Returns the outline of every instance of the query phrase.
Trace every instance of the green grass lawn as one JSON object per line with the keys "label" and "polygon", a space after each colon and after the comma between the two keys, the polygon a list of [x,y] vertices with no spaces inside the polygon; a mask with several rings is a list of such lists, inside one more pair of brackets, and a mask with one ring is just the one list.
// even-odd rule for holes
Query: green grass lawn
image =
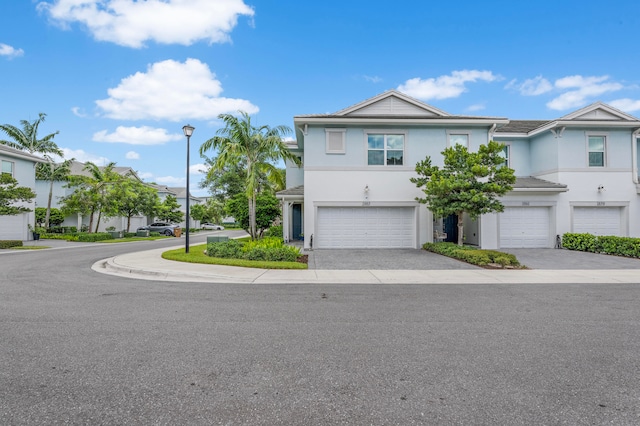
{"label": "green grass lawn", "polygon": [[230,266],[254,268],[267,269],[308,269],[307,264],[298,262],[283,262],[261,261],[254,261],[239,259],[216,258],[207,256],[204,252],[206,249],[206,244],[191,246],[187,255],[184,248],[166,251],[161,255],[164,259],[183,262]]}
{"label": "green grass lawn", "polygon": [[14,250],[33,250],[48,249],[52,247],[47,246],[15,246],[17,247],[12,247],[9,249]]}

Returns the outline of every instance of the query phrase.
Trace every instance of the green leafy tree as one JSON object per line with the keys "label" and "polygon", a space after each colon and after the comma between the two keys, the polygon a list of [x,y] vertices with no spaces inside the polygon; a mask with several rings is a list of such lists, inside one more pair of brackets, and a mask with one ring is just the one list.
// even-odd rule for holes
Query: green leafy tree
{"label": "green leafy tree", "polygon": [[425,198],[415,198],[421,203],[425,203],[435,217],[444,217],[454,214],[458,217],[458,245],[463,245],[463,214],[467,213],[472,219],[477,219],[480,215],[492,212],[501,212],[505,209],[499,198],[512,189],[512,185],[516,180],[513,169],[504,166],[503,149],[504,145],[491,140],[487,145],[480,145],[478,152],[469,152],[466,147],[459,145],[447,148],[442,152],[444,159],[444,167],[432,166],[430,157],[416,164],[416,173],[420,176],[410,179],[417,187],[422,189],[425,194]]}
{"label": "green leafy tree", "polygon": [[47,160],[47,163],[39,163],[36,167],[36,178],[40,180],[49,181],[49,190],[44,227],[49,228],[50,224],[51,206],[53,194],[54,181],[69,181],[71,163],[75,160],[74,159],[66,160],[61,163],[56,164],[50,157],[46,156]]}
{"label": "green leafy tree", "polygon": [[158,214],[159,219],[168,222],[176,223],[183,221],[184,215],[179,209],[180,205],[177,201],[176,197],[168,194],[161,204],[161,208]]}
{"label": "green leafy tree", "polygon": [[282,175],[273,163],[282,160],[288,160],[300,165],[300,160],[287,147],[282,138],[292,131],[286,126],[277,126],[272,128],[266,125],[258,127],[252,125],[249,114],[239,110],[240,118],[229,114],[222,114],[217,117],[225,123],[225,128],[219,129],[214,137],[204,142],[200,148],[200,153],[203,157],[208,150],[215,149],[219,152],[213,165],[215,169],[222,170],[228,165],[244,162],[246,169],[244,177],[245,183],[245,194],[247,199],[249,223],[247,231],[253,240],[257,238],[256,208],[257,196],[260,191],[261,175],[265,175],[274,181],[282,181]]}
{"label": "green leafy tree", "polygon": [[25,120],[21,120],[22,129],[10,124],[0,125],[0,129],[12,140],[0,140],[0,143],[11,147],[17,149],[25,151],[31,154],[55,154],[62,157],[62,152],[53,140],[59,132],[57,131],[48,135],[43,138],[38,138],[38,129],[40,124],[45,121],[46,113],[40,113],[38,119],[31,122]]}
{"label": "green leafy tree", "polygon": [[229,164],[224,164],[221,169],[215,166],[218,157],[210,158],[205,157],[205,162],[208,166],[206,176],[199,184],[200,188],[207,189],[212,197],[222,202],[233,197],[240,192],[245,192],[245,182],[246,168],[243,161]]}
{"label": "green leafy tree", "polygon": [[126,232],[130,232],[130,225],[131,217],[138,214],[144,213],[143,210],[147,210],[147,206],[153,206],[157,208],[159,202],[159,198],[156,190],[146,185],[133,177],[128,177],[121,180],[118,184],[111,187],[109,196],[110,214],[126,217],[127,221]]}
{"label": "green leafy tree", "polygon": [[190,207],[190,215],[194,220],[199,221],[201,222],[206,221],[207,214],[206,207],[204,204],[196,204]]}
{"label": "green leafy tree", "polygon": [[[257,202],[256,215],[257,236],[262,236],[265,230],[272,226],[273,222],[282,215],[278,199],[272,194],[268,192],[263,192],[256,197]],[[235,218],[236,222],[244,229],[248,232],[250,224],[248,205],[246,194],[240,193],[228,201],[225,207],[227,213]]]}
{"label": "green leafy tree", "polygon": [[63,199],[64,209],[65,213],[79,213],[90,216],[89,229],[89,233],[93,229],[94,215],[98,214],[94,232],[97,232],[103,213],[108,217],[116,214],[117,210],[117,204],[114,199],[112,188],[120,183],[125,178],[114,170],[115,165],[114,161],[103,167],[100,167],[91,162],[87,162],[84,168],[89,174],[89,176],[80,175],[70,177],[70,181],[69,186],[76,188],[74,192]]}
{"label": "green leafy tree", "polygon": [[60,209],[56,208],[52,208],[48,209],[43,207],[37,207],[35,210],[35,217],[36,223],[40,226],[44,226],[45,222],[47,218],[47,214],[49,214],[49,221],[50,225],[55,226],[62,224],[65,220],[65,216]]}
{"label": "green leafy tree", "polygon": [[7,173],[0,173],[0,215],[18,215],[18,214],[32,211],[30,208],[18,205],[16,207],[15,203],[23,202],[30,203],[37,196],[30,188],[18,186],[17,180]]}

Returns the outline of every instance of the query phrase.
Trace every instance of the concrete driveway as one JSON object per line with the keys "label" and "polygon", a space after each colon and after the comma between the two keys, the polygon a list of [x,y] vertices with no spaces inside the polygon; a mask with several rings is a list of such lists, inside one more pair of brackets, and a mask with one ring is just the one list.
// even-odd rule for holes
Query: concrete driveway
{"label": "concrete driveway", "polygon": [[[447,270],[480,269],[478,267],[453,259],[423,250],[405,249],[318,249],[304,253],[309,255],[309,269],[326,270]],[[636,259],[559,249],[503,249],[502,251],[514,254],[522,264],[532,269],[574,270],[640,269],[640,259]]]}

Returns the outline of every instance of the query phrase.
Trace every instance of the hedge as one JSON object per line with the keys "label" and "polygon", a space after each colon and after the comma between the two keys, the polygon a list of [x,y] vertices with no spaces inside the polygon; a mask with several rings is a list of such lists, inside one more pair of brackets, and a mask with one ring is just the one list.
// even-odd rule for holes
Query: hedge
{"label": "hedge", "polygon": [[6,249],[14,247],[19,247],[23,246],[23,242],[20,240],[0,240],[0,249]]}
{"label": "hedge", "polygon": [[522,267],[516,257],[512,254],[491,250],[484,250],[468,246],[459,246],[453,243],[443,242],[441,243],[426,243],[422,246],[425,250],[464,261],[468,263],[480,266],[485,266],[489,264],[498,264],[503,267],[507,266],[518,267]]}
{"label": "hedge", "polygon": [[565,233],[562,238],[562,247],[571,250],[605,254],[636,258],[640,258],[640,238],[623,237],[613,236],[597,236],[586,233]]}
{"label": "hedge", "polygon": [[295,262],[300,255],[300,250],[296,247],[284,245],[282,238],[268,237],[260,240],[243,243],[236,240],[230,240],[222,242],[216,242],[208,243],[206,254],[211,257],[241,259],[259,261],[270,261]]}

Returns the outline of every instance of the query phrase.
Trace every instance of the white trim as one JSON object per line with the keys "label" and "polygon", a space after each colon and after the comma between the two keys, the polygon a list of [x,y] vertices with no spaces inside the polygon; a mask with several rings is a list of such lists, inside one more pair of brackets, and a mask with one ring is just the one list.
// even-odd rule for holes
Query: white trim
{"label": "white trim", "polygon": [[511,148],[512,144],[511,141],[506,141],[508,142],[498,142],[501,143],[507,148],[507,154],[506,163],[507,161],[506,167],[508,168],[512,168],[511,165]]}
{"label": "white trim", "polygon": [[392,97],[396,97],[404,101],[430,113],[440,116],[450,116],[450,114],[432,106],[424,103],[405,94],[395,90],[389,90],[373,97],[336,112],[335,115],[344,116],[378,102],[384,99]]}
{"label": "white trim", "polygon": [[620,214],[620,232],[621,236],[629,236],[629,209],[630,201],[587,201],[583,202],[575,201],[569,201],[570,213],[570,226],[571,232],[574,232],[574,207],[581,207],[604,208],[610,208],[612,207],[621,209]]}
{"label": "white trim", "polygon": [[463,135],[467,136],[467,149],[470,149],[471,143],[471,130],[463,129],[459,130],[446,130],[447,140],[447,146],[448,148],[452,146],[451,143],[451,136],[454,135]]}
{"label": "white trim", "polygon": [[[406,163],[408,139],[408,130],[400,129],[363,129],[364,137],[364,145],[365,153],[364,164],[370,171],[372,167],[374,168],[385,168],[383,169],[392,168],[405,167]],[[386,135],[403,135],[403,165],[387,165],[386,162],[387,158],[386,155],[387,151],[386,144]],[[382,165],[372,165],[368,164],[368,155],[369,151],[368,142],[368,136],[371,134],[381,135],[385,136],[383,150],[384,156]]]}
{"label": "white trim", "polygon": [[[595,168],[607,168],[608,164],[608,157],[607,153],[608,149],[609,132],[593,132],[585,131],[586,151],[586,167],[590,169]],[[589,148],[589,137],[601,137],[604,139],[603,158],[603,166],[591,166],[589,163],[589,153],[591,152]],[[599,151],[592,151],[597,152]]]}
{"label": "white trim", "polygon": [[637,184],[639,183],[639,178],[638,173],[639,175],[638,154],[638,146],[640,143],[640,129],[635,130],[631,135],[632,147],[631,145],[632,151],[632,181]]}
{"label": "white trim", "polygon": [[[379,117],[375,118],[351,117],[338,117],[334,116],[326,117],[309,117],[299,116],[294,118],[294,124],[302,126],[305,124],[347,124],[374,125],[381,124],[385,125],[394,124],[399,124],[412,125],[416,124],[459,125],[472,126],[470,125],[489,126],[495,123],[500,124],[508,124],[510,120],[504,119],[502,120],[490,117],[486,118],[453,118],[449,119],[427,118],[399,118]],[[637,127],[638,122],[634,123]]]}

